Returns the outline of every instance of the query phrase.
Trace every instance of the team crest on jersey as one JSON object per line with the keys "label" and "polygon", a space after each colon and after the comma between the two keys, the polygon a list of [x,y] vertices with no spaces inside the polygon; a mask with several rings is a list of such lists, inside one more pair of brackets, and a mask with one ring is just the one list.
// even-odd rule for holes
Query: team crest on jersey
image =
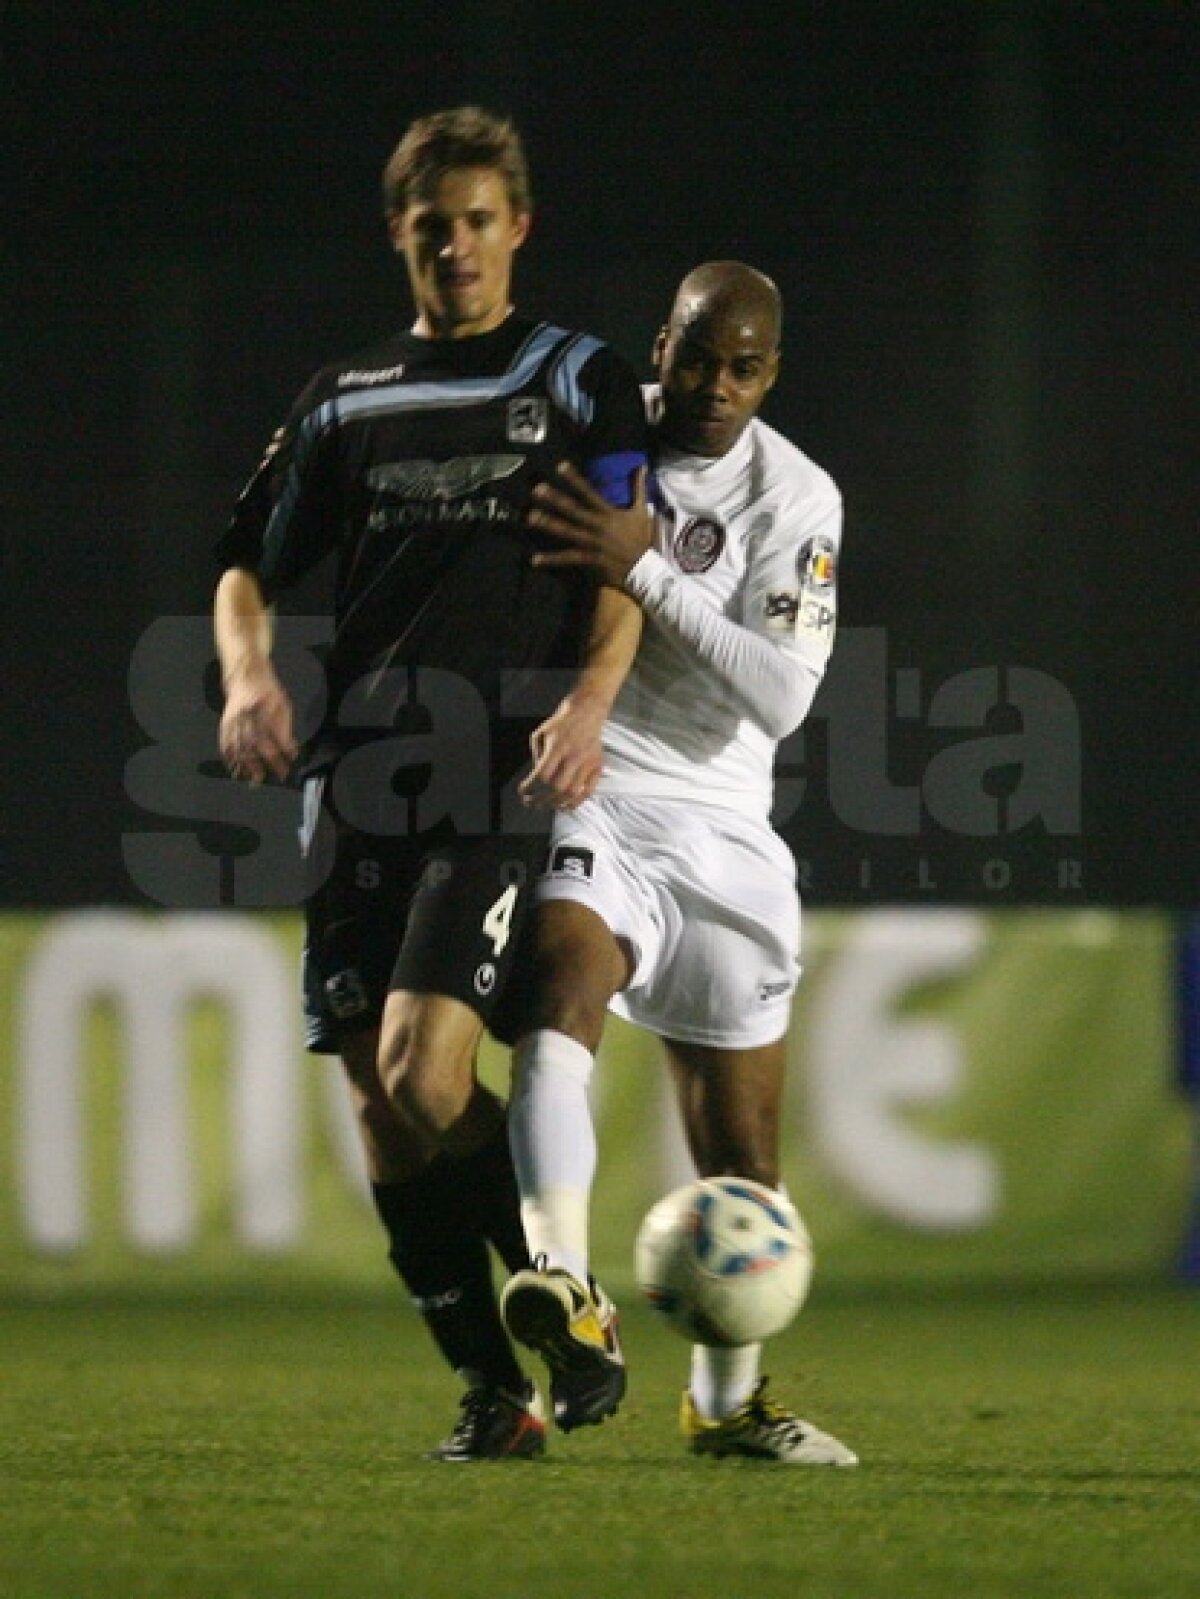
{"label": "team crest on jersey", "polygon": [[724,548],[726,536],[724,526],[710,519],[690,517],[675,534],[672,543],[672,553],[678,569],[690,576],[706,572],[716,563]]}
{"label": "team crest on jersey", "polygon": [[461,499],[486,484],[509,477],[521,468],[525,461],[523,456],[506,454],[456,457],[444,462],[423,459],[384,463],[366,472],[367,481],[374,490],[405,498],[426,501]]}
{"label": "team crest on jersey", "polygon": [[510,400],[507,409],[507,437],[510,443],[535,444],[543,442],[546,437],[548,425],[548,403],[545,398],[537,396],[522,396]]}

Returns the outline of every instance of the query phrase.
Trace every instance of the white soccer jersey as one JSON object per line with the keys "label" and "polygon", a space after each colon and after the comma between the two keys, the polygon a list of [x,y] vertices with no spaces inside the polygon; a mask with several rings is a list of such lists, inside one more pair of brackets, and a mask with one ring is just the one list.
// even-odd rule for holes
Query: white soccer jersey
{"label": "white soccer jersey", "polygon": [[[666,451],[658,457],[655,471],[665,504],[657,518],[656,549],[635,566],[628,586],[665,597],[677,581],[725,618],[775,646],[808,682],[808,703],[823,674],[832,646],[836,614],[836,561],[841,538],[842,498],[829,475],[770,426],[754,418],[732,450],[717,459]],[[604,794],[678,798],[718,804],[761,818],[770,813],[774,747],[788,727],[768,726],[713,669],[694,660],[657,622],[648,604],[639,655],[604,729],[605,768],[598,790]]]}

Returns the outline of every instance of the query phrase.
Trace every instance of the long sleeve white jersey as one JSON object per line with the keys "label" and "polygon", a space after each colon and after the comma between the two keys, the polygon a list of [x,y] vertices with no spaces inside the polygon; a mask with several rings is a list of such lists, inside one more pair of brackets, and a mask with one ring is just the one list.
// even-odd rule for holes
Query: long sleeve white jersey
{"label": "long sleeve white jersey", "polygon": [[754,418],[732,450],[717,459],[660,452],[655,469],[663,505],[657,514],[656,545],[632,569],[625,585],[644,607],[645,625],[639,653],[604,730],[605,765],[598,792],[673,798],[720,805],[761,819],[769,815],[776,743],[804,719],[826,668],[836,627],[836,573],[842,523],[841,496],[829,475],[770,426]]}

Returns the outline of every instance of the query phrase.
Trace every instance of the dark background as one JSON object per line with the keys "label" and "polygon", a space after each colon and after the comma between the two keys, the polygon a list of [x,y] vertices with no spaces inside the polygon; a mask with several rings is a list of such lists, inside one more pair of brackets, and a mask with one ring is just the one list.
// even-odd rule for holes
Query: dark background
{"label": "dark background", "polygon": [[[609,335],[649,377],[646,353],[680,275],[703,258],[744,257],[776,277],[786,297],[785,370],[764,414],[832,472],[847,498],[842,644],[811,728],[784,749],[783,829],[804,862],[811,904],[874,900],[1195,903],[1200,847],[1191,799],[1197,761],[1195,488],[1198,163],[1196,9],[1181,3],[794,0],[776,5],[580,4],[21,4],[7,9],[2,64],[7,125],[4,282],[4,900],[15,905],[149,900],[126,866],[127,835],[198,830],[128,792],[127,762],[159,737],[129,706],[132,650],[156,619],[208,610],[211,543],[268,436],[310,371],[408,318],[406,291],[379,219],[378,171],[412,115],[472,99],[515,113],[528,145],[539,212],[517,279],[524,308]],[[974,834],[924,809],[916,826],[861,815],[879,781],[914,792],[941,752],[989,738],[980,791],[996,797],[997,825]],[[996,670],[997,702],[975,728],[929,708],[939,687],[980,670]],[[1081,755],[1061,725],[1031,726],[1014,670],[1078,718]],[[183,668],[161,686],[192,731],[197,680]],[[1048,806],[1018,804],[1030,756],[1048,772]],[[855,782],[863,727],[885,729],[872,772]],[[861,646],[885,648],[887,675],[868,683]],[[225,851],[227,830],[205,823],[201,843]],[[842,801],[825,775],[840,760]]]}

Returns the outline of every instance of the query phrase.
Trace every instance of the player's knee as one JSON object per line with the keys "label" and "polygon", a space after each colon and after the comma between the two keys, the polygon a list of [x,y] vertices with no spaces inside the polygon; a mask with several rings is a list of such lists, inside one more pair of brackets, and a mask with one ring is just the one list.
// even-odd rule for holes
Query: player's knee
{"label": "player's knee", "polygon": [[554,913],[559,909],[553,906],[540,918],[534,959],[530,1015],[533,1027],[565,1032],[593,1049],[598,1046],[610,998],[628,981],[628,963],[615,938],[597,918]]}
{"label": "player's knee", "polygon": [[565,1034],[594,1052],[599,1046],[606,1015],[608,995],[598,988],[576,984],[568,977],[561,981],[547,981],[538,985],[532,1009],[533,1030],[549,1030]]}
{"label": "player's knee", "polygon": [[456,1064],[425,1046],[413,1030],[397,1029],[385,1041],[379,1055],[379,1075],[388,1098],[400,1119],[417,1132],[436,1141],[448,1131],[462,1113],[469,1090],[469,1080],[465,1091]]}
{"label": "player's knee", "polygon": [[425,1060],[419,1058],[394,1061],[385,1074],[385,1082],[391,1102],[400,1118],[418,1133],[436,1141],[441,1139],[453,1125],[462,1109],[461,1098],[443,1076]]}

